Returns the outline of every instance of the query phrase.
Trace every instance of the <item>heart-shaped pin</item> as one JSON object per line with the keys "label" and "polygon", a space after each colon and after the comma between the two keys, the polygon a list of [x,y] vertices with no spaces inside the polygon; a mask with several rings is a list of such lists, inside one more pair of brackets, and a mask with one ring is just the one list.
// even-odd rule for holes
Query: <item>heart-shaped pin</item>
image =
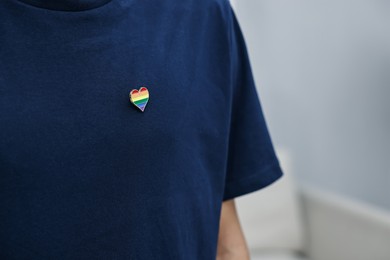
{"label": "heart-shaped pin", "polygon": [[135,89],[131,90],[129,96],[132,103],[143,112],[145,112],[144,111],[149,99],[149,92],[147,88],[143,86],[139,90]]}

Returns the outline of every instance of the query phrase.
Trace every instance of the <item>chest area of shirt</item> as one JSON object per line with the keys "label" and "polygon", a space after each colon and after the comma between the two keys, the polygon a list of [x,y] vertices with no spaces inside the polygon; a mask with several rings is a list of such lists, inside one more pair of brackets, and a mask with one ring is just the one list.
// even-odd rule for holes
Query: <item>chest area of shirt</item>
{"label": "chest area of shirt", "polygon": [[[85,52],[74,49],[67,50],[62,46],[60,50],[47,53],[39,51],[25,52],[16,55],[14,61],[1,64],[0,81],[0,122],[2,126],[0,132],[2,147],[9,147],[18,156],[23,152],[20,147],[27,152],[22,157],[30,156],[35,149],[45,149],[49,155],[58,159],[67,155],[73,160],[75,155],[82,157],[106,149],[114,151],[111,155],[147,156],[154,149],[168,153],[182,145],[195,154],[200,153],[192,143],[205,140],[211,145],[221,145],[225,137],[224,133],[228,115],[226,95],[221,90],[222,81],[211,76],[203,71],[202,64],[190,50],[175,56],[170,55],[169,48],[165,51],[152,45],[140,49],[116,45],[99,50],[92,48]],[[130,92],[146,87],[148,91],[147,101],[142,112],[136,103],[130,99]],[[100,157],[108,154],[99,152]]]}

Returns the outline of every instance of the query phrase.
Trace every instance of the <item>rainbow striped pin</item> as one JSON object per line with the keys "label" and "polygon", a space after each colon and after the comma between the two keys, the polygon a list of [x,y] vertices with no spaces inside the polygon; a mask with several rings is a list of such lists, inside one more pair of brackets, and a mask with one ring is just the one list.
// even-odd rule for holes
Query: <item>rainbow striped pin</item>
{"label": "rainbow striped pin", "polygon": [[143,112],[145,112],[144,111],[149,99],[149,92],[147,88],[143,86],[139,90],[135,89],[131,90],[129,96],[132,103]]}

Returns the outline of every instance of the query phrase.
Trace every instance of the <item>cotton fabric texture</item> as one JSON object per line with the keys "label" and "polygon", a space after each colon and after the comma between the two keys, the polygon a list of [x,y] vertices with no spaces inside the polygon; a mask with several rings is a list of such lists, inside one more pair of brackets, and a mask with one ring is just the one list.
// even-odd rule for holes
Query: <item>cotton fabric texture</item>
{"label": "cotton fabric texture", "polygon": [[[0,259],[161,259],[210,260],[216,257],[221,202],[267,187],[283,175],[266,124],[254,82],[245,42],[238,22],[229,2],[225,0],[69,0],[56,1],[35,0],[1,0],[0,6]],[[150,97],[144,113],[129,101],[129,92],[142,86],[148,87]]]}

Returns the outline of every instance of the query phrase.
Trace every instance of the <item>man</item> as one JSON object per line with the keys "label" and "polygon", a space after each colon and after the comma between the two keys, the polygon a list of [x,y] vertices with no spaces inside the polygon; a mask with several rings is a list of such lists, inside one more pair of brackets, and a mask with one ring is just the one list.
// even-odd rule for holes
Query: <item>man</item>
{"label": "man", "polygon": [[0,203],[0,259],[202,259],[248,259],[248,254],[235,209],[234,198],[265,187],[281,177],[282,173],[270,139],[254,84],[244,40],[229,2],[225,0],[66,0],[57,1],[37,0],[5,0],[0,2]]}

